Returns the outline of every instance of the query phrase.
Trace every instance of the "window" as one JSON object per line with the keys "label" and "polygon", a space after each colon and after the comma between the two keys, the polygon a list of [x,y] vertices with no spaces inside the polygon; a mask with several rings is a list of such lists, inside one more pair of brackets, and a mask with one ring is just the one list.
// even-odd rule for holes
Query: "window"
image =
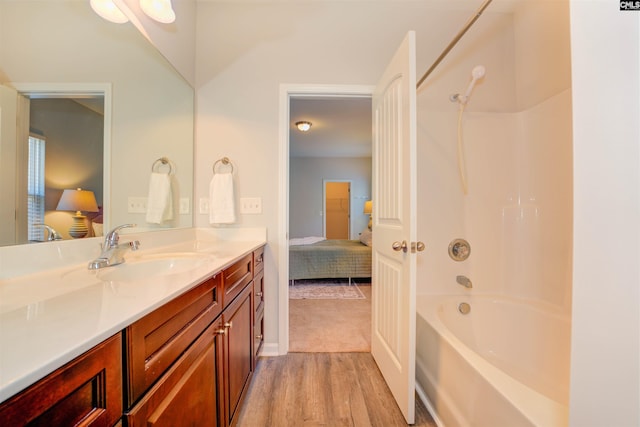
{"label": "window", "polygon": [[45,200],[45,141],[41,136],[30,135],[28,142],[28,178],[27,203],[28,237],[28,241],[43,241],[45,238],[45,231],[43,226],[37,224],[44,224]]}

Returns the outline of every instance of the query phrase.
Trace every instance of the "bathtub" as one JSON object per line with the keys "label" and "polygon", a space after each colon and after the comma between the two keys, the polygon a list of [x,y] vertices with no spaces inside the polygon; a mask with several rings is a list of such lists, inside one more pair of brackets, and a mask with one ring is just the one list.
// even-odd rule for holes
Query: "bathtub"
{"label": "bathtub", "polygon": [[[526,303],[504,297],[482,296],[445,296],[419,295],[416,302],[417,319],[416,330],[417,336],[416,379],[418,392],[439,425],[449,427],[466,426],[495,427],[535,426],[548,427],[568,425],[570,334],[570,318],[546,306]],[[470,305],[469,314],[461,314],[457,308],[462,301]]]}

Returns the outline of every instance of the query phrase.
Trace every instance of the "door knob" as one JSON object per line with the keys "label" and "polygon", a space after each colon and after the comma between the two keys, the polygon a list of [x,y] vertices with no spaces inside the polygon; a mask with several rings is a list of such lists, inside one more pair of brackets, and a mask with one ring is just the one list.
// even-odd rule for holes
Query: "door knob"
{"label": "door knob", "polygon": [[407,252],[408,248],[407,243],[404,239],[402,242],[396,241],[392,244],[392,248],[394,251],[398,251],[402,250],[403,252]]}
{"label": "door knob", "polygon": [[412,242],[411,245],[411,249],[412,253],[419,252],[421,252],[425,250],[425,244],[421,241],[417,241],[419,242]]}

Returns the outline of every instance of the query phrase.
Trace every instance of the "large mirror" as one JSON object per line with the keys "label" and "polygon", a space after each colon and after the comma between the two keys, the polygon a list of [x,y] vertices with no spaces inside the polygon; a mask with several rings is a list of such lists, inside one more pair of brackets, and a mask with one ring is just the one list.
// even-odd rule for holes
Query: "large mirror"
{"label": "large mirror", "polygon": [[[123,223],[137,223],[137,231],[192,226],[193,164],[193,126],[194,90],[131,23],[116,24],[105,21],[93,12],[87,0],[0,0],[0,84],[27,100],[27,107],[23,107],[37,123],[22,124],[31,134],[49,141],[48,154],[45,149],[45,207],[44,222],[56,229],[65,238],[72,238],[68,232],[74,222],[74,212],[60,208],[60,198],[64,191],[81,187],[94,193],[99,212],[80,212],[89,218],[86,222],[90,227],[92,218],[106,229]],[[26,179],[21,172],[12,177],[6,164],[18,165],[28,153],[23,146],[7,147],[7,126],[3,124],[0,129],[0,196],[4,210],[0,209],[0,246],[26,243],[30,240],[22,230],[26,220],[22,216]],[[158,173],[171,173],[172,218],[148,222],[143,203],[149,194],[152,167]],[[70,120],[69,110],[84,112],[84,118]],[[8,110],[0,106],[0,120],[7,116]],[[98,122],[92,132],[85,131],[90,122]],[[9,200],[16,200],[15,209],[6,208]],[[20,102],[15,112],[20,129]],[[157,161],[164,158],[169,160],[168,165]],[[94,235],[93,228],[87,235]]]}

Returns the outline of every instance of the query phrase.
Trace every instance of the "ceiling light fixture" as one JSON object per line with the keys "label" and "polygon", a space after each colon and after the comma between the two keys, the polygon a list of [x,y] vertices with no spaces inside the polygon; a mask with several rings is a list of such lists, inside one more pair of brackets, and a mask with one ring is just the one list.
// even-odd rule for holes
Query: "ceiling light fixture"
{"label": "ceiling light fixture", "polygon": [[299,131],[306,132],[311,128],[312,124],[311,122],[305,121],[299,121],[295,123],[295,124]]}
{"label": "ceiling light fixture", "polygon": [[140,5],[145,14],[151,18],[161,23],[165,23],[166,24],[175,22],[176,17],[175,13],[172,7],[171,0],[140,0]]}
{"label": "ceiling light fixture", "polygon": [[114,23],[124,23],[128,21],[127,17],[118,7],[112,0],[90,0],[91,7],[98,15],[104,19]]}

